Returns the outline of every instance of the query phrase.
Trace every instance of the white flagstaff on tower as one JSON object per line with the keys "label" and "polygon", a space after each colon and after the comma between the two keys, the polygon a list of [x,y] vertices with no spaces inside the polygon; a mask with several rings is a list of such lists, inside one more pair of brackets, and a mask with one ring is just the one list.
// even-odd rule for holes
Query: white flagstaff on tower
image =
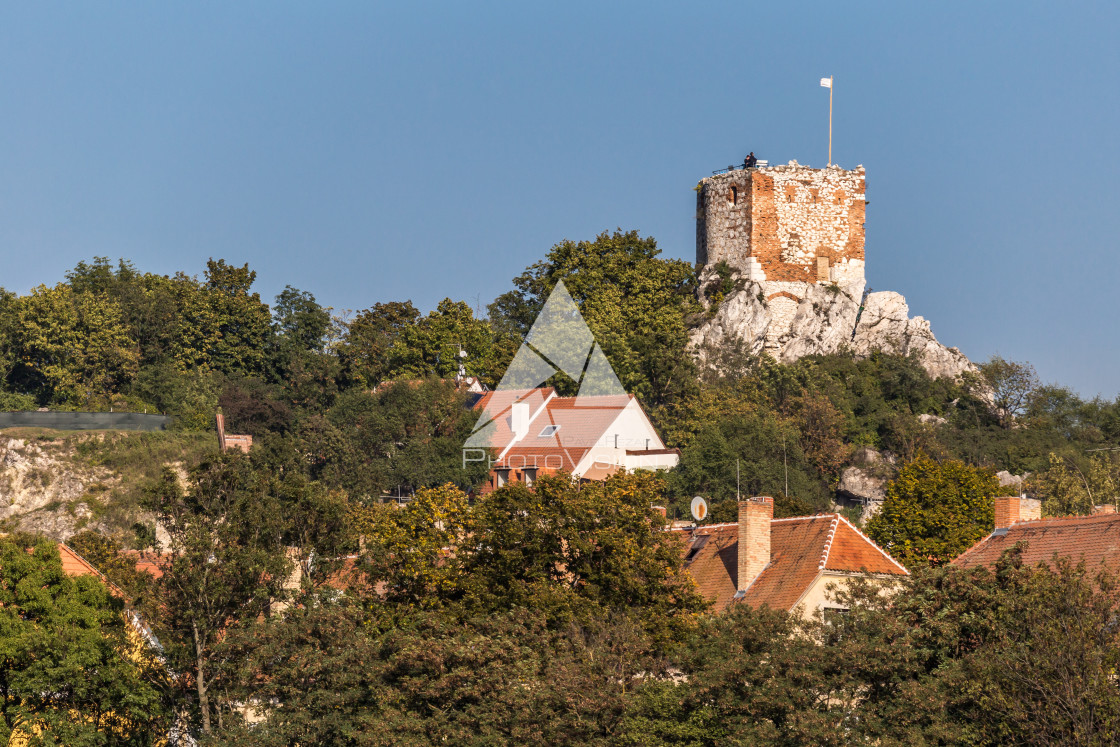
{"label": "white flagstaff on tower", "polygon": [[820,86],[830,89],[829,100],[829,137],[828,160],[828,165],[831,166],[832,138],[832,124],[833,92],[833,76],[820,79]]}

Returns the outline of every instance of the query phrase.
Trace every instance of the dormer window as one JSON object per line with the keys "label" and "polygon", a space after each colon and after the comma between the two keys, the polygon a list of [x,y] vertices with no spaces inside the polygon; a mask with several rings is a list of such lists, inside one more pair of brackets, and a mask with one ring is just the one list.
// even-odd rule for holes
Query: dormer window
{"label": "dormer window", "polygon": [[546,426],[540,433],[538,437],[544,438],[551,437],[555,435],[561,426],[556,424]]}

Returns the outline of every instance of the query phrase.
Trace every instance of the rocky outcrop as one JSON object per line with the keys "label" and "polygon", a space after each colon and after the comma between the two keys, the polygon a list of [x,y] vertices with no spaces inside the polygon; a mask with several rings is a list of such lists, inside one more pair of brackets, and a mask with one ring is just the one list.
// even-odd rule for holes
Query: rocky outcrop
{"label": "rocky outcrop", "polygon": [[837,490],[838,495],[845,504],[862,506],[862,512],[859,523],[863,524],[878,512],[885,498],[885,487],[886,479],[876,476],[864,468],[853,466],[843,470]]}
{"label": "rocky outcrop", "polygon": [[882,502],[885,498],[885,480],[875,476],[861,468],[852,466],[843,470],[838,487],[838,492],[864,503],[871,502]]}
{"label": "rocky outcrop", "polygon": [[1026,482],[1032,473],[1026,472],[1020,475],[1015,475],[1005,469],[995,473],[1001,487],[1007,487],[1014,486],[1020,489],[1020,491],[1024,490],[1027,484]]}
{"label": "rocky outcrop", "polygon": [[75,463],[72,447],[60,443],[46,442],[32,442],[17,438],[0,438],[0,520],[13,529],[43,534],[57,540],[63,540],[73,534],[79,526],[88,522],[93,513],[91,506],[118,481],[108,470],[84,466],[80,467]]}
{"label": "rocky outcrop", "polygon": [[768,299],[759,284],[737,278],[737,288],[724,298],[712,316],[692,331],[691,341],[702,361],[716,366],[714,352],[724,346],[741,345],[744,352],[757,355],[765,351],[779,361],[789,363],[809,355],[847,352],[864,358],[876,350],[901,355],[915,355],[931,377],[956,377],[966,371],[974,371],[976,367],[957,349],[944,346],[933,335],[929,322],[919,316],[911,318],[905,299],[899,293],[879,292],[869,294],[857,327],[859,300],[835,285],[814,284],[808,286],[801,298],[786,295]]}

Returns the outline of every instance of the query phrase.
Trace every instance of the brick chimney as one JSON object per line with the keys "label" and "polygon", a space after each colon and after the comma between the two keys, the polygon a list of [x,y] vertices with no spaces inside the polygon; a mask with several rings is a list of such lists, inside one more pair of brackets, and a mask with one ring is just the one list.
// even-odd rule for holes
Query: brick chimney
{"label": "brick chimney", "polygon": [[1023,521],[1036,520],[1041,518],[1041,504],[1040,500],[1014,496],[1001,496],[994,499],[995,516],[994,529],[1005,529],[1015,523]]}
{"label": "brick chimney", "polygon": [[773,517],[773,497],[753,497],[738,501],[738,546],[737,591],[744,591],[771,561],[771,521]]}

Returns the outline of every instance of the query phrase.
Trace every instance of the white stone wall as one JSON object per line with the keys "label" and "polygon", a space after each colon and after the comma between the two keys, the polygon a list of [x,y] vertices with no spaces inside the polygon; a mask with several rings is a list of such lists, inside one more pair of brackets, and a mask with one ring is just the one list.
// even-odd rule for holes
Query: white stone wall
{"label": "white stone wall", "polygon": [[774,199],[778,217],[778,237],[781,247],[783,261],[800,264],[810,264],[823,253],[838,256],[846,252],[850,234],[849,218],[851,205],[855,201],[864,202],[863,170],[847,171],[835,166],[819,170],[801,166],[792,160],[789,165],[768,168],[761,171],[774,180]]}

